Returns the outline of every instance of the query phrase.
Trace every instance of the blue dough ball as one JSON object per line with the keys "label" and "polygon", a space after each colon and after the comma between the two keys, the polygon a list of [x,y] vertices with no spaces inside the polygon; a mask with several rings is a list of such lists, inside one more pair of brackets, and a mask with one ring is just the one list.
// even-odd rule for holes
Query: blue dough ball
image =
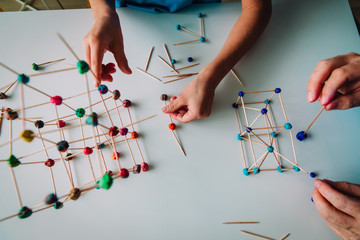
{"label": "blue dough ball", "polygon": [[260,169],[256,167],[254,169],[254,173],[256,174],[260,173]]}
{"label": "blue dough ball", "polygon": [[277,94],[281,92],[281,89],[280,88],[276,88],[274,91],[276,92],[274,93],[278,93]]}
{"label": "blue dough ball", "polygon": [[203,37],[201,37],[200,40],[200,42],[205,42],[205,38]]}
{"label": "blue dough ball", "polygon": [[241,141],[242,139],[243,141],[243,136],[242,138],[241,134],[238,134],[237,136],[237,140]]}
{"label": "blue dough ball", "polygon": [[266,108],[262,108],[264,109],[261,109],[261,114],[263,114],[264,115],[265,113],[266,115],[268,110]]}
{"label": "blue dough ball", "polygon": [[232,107],[236,109],[239,108],[239,105],[235,103],[234,104],[233,102]]}
{"label": "blue dough ball", "polygon": [[272,146],[268,146],[267,149],[269,153],[272,153],[274,149]]}
{"label": "blue dough ball", "polygon": [[282,173],[283,172],[282,167],[278,166],[278,168],[277,166],[278,172]]}
{"label": "blue dough ball", "polygon": [[284,126],[285,129],[288,130],[292,129],[292,125],[289,123],[285,123]]}
{"label": "blue dough ball", "polygon": [[193,60],[193,58],[192,57],[188,57],[187,61],[190,62],[194,61]]}
{"label": "blue dough ball", "polygon": [[297,166],[293,166],[294,171],[299,172],[300,170]]}
{"label": "blue dough ball", "polygon": [[244,168],[243,170],[243,174],[246,176],[248,176],[249,175],[248,168]]}
{"label": "blue dough ball", "polygon": [[309,174],[311,178],[315,178],[316,176],[317,175],[313,172],[310,172]]}
{"label": "blue dough ball", "polygon": [[243,91],[239,91],[238,96],[243,97],[244,96],[244,92]]}
{"label": "blue dough ball", "polygon": [[277,136],[278,135],[274,132],[271,132],[270,135],[271,137],[276,138]]}
{"label": "blue dough ball", "polygon": [[307,134],[303,131],[301,131],[297,133],[296,138],[300,141],[302,141],[307,138]]}

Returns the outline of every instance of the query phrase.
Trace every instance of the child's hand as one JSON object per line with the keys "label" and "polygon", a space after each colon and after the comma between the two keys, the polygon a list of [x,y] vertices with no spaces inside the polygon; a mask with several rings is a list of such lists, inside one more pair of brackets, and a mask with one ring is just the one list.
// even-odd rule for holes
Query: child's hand
{"label": "child's hand", "polygon": [[214,96],[215,88],[208,86],[204,80],[204,76],[200,73],[193,81],[189,83],[185,89],[178,95],[176,99],[172,100],[170,104],[162,109],[164,113],[170,114],[171,117],[177,120],[185,123],[194,120],[208,117],[211,113],[211,109]]}
{"label": "child's hand", "polygon": [[102,62],[104,54],[107,50],[113,53],[118,66],[122,72],[127,74],[131,74],[132,72],[128,65],[127,59],[124,52],[123,39],[119,20],[117,15],[114,10],[112,14],[104,15],[97,17],[95,17],[94,24],[92,28],[83,40],[83,44],[85,52],[86,62],[90,64],[90,67],[94,73],[97,80],[95,80],[95,86],[99,85],[101,80],[108,81],[112,81],[112,79],[102,78]]}
{"label": "child's hand", "polygon": [[333,58],[327,59],[319,62],[311,75],[307,88],[308,96],[307,98],[309,102],[313,102],[319,99],[321,105],[324,105],[326,110],[331,110],[335,109],[342,110],[360,106],[360,55],[355,53],[349,53],[345,55],[340,55]]}
{"label": "child's hand", "polygon": [[321,216],[327,223],[332,230],[342,239],[360,239],[360,185],[348,183],[349,182],[334,182],[327,180],[315,180],[315,189],[313,193],[313,198],[315,205]]}

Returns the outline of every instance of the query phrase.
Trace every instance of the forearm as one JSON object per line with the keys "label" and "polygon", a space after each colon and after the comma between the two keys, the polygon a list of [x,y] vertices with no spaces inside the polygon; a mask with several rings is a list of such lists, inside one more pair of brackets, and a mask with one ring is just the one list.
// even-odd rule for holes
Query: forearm
{"label": "forearm", "polygon": [[210,77],[204,78],[209,82],[205,83],[212,88],[215,89],[222,79],[245,54],[260,36],[268,24],[271,14],[271,0],[242,0],[242,13],[241,15],[233,27],[223,47],[213,61],[202,70],[203,73]]}
{"label": "forearm", "polygon": [[97,18],[105,17],[109,17],[114,15],[115,11],[115,0],[89,0],[94,17],[95,22]]}

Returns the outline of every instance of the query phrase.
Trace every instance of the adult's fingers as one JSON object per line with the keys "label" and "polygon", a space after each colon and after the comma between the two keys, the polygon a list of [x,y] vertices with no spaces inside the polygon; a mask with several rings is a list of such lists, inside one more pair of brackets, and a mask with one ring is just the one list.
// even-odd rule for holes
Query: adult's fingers
{"label": "adult's fingers", "polygon": [[309,102],[313,102],[317,100],[321,92],[322,87],[324,83],[330,75],[334,69],[340,67],[346,63],[345,61],[345,57],[341,55],[342,56],[338,56],[324,60],[320,61],[315,68],[310,77],[307,88],[307,99]]}
{"label": "adult's fingers", "polygon": [[351,216],[359,217],[360,215],[360,203],[359,201],[340,192],[331,187],[330,185],[323,181],[317,179],[316,181],[315,179],[315,185],[320,194],[333,206],[337,209]]}
{"label": "adult's fingers", "polygon": [[328,110],[343,110],[355,107],[360,106],[360,90],[344,95],[338,95],[335,99],[325,106],[325,109]]}
{"label": "adult's fingers", "polygon": [[162,110],[163,112],[168,114],[177,112],[177,111],[185,105],[185,103],[183,102],[178,98],[174,100],[169,103],[166,107],[162,108]]}
{"label": "adult's fingers", "polygon": [[344,86],[349,85],[355,80],[359,79],[360,73],[360,63],[350,63],[334,70],[331,74],[327,81],[322,90],[322,97],[320,101],[321,104],[324,105],[328,104],[331,100],[333,100],[338,90],[340,89]]}
{"label": "adult's fingers", "polygon": [[336,182],[325,179],[321,181],[323,181],[327,183],[332,187],[338,191],[339,191],[347,195],[351,196],[355,198],[359,198],[360,200],[360,185],[347,182],[343,181]]}
{"label": "adult's fingers", "polygon": [[312,195],[313,200],[316,207],[320,215],[328,224],[332,224],[339,227],[349,229],[352,225],[353,220],[354,222],[354,218],[342,212],[337,209],[321,194],[317,188],[315,188]]}
{"label": "adult's fingers", "polygon": [[102,46],[96,41],[94,41],[91,45],[91,50],[90,48],[91,54],[91,63],[90,67],[94,74],[97,82],[97,85],[99,85],[101,81],[102,63],[105,48]]}
{"label": "adult's fingers", "polygon": [[129,66],[128,67],[128,62],[124,52],[124,49],[122,43],[117,43],[119,44],[113,47],[115,48],[111,49],[111,50],[113,54],[119,68],[123,73],[127,74],[131,74],[132,72]]}

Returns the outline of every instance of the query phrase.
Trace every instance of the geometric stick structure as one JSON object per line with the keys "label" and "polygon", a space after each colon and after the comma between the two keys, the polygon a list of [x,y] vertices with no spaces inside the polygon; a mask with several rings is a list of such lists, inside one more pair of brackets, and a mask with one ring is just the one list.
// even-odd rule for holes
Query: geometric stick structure
{"label": "geometric stick structure", "polygon": [[[149,167],[145,160],[138,141],[139,134],[135,130],[134,125],[155,116],[151,116],[142,120],[134,122],[130,109],[132,104],[130,100],[120,98],[120,91],[116,90],[111,91],[105,85],[101,85],[96,89],[89,90],[87,71],[92,72],[87,63],[79,59],[64,39],[59,36],[77,60],[77,67],[70,68],[49,72],[44,72],[30,75],[20,74],[3,64],[1,66],[17,75],[17,80],[9,85],[6,91],[20,89],[20,109],[7,108],[3,114],[8,121],[9,140],[0,143],[1,153],[5,152],[4,146],[8,148],[6,159],[0,160],[0,167],[4,167],[7,162],[14,185],[20,209],[18,213],[0,219],[0,222],[17,216],[21,219],[29,217],[33,213],[51,208],[60,209],[64,203],[70,200],[76,200],[82,195],[93,189],[110,189],[115,178],[127,178],[130,172],[136,174],[148,171]],[[18,169],[33,165],[48,169],[50,178],[49,185],[50,190],[43,203],[30,207],[25,206],[26,200],[22,198],[21,191],[22,187],[19,183],[16,173]],[[51,95],[33,86],[30,81],[33,77],[77,69],[84,78],[84,89],[78,94],[71,96]],[[79,161],[85,161],[88,167],[90,179],[82,183],[77,183],[75,164]],[[24,97],[29,91],[44,96],[48,100],[32,106],[27,106]],[[34,147],[34,151],[30,153],[19,151],[13,146],[21,139]],[[49,106],[50,110],[45,111],[43,116],[39,116],[35,118],[27,117],[27,113],[32,109]],[[60,186],[67,184],[70,188],[69,192],[60,194],[58,188],[60,174],[64,176]],[[119,159],[129,155],[132,167],[125,167],[125,161]],[[18,129],[22,130],[20,136],[13,135]],[[87,101],[86,106],[76,106],[75,104],[82,104]],[[94,113],[93,108],[103,109]],[[122,148],[127,149],[127,153],[120,151]],[[28,174],[20,177],[32,177]],[[6,104],[6,97],[2,98]],[[82,102],[79,98],[85,98]]]}
{"label": "geometric stick structure", "polygon": [[[310,174],[299,166],[296,154],[292,130],[292,126],[288,119],[281,95],[281,88],[276,88],[275,90],[271,90],[250,92],[239,91],[236,102],[231,106],[234,108],[238,130],[237,139],[239,140],[242,151],[244,166],[243,173],[247,176],[251,173],[257,174],[261,171],[275,171],[282,172],[288,170],[293,170],[297,172],[301,171],[307,174]],[[291,146],[292,156],[290,157],[280,153],[279,138],[284,138],[289,135]],[[282,124],[276,124],[274,113],[272,107],[275,98],[278,98],[283,114]],[[262,98],[262,101],[254,101],[250,102],[245,100],[248,95],[265,94],[269,94],[272,93],[268,98]],[[274,167],[268,168],[264,167],[264,162],[269,158],[273,158]],[[256,147],[262,154],[257,157],[255,149]],[[310,176],[315,178],[315,174],[311,172]]]}

